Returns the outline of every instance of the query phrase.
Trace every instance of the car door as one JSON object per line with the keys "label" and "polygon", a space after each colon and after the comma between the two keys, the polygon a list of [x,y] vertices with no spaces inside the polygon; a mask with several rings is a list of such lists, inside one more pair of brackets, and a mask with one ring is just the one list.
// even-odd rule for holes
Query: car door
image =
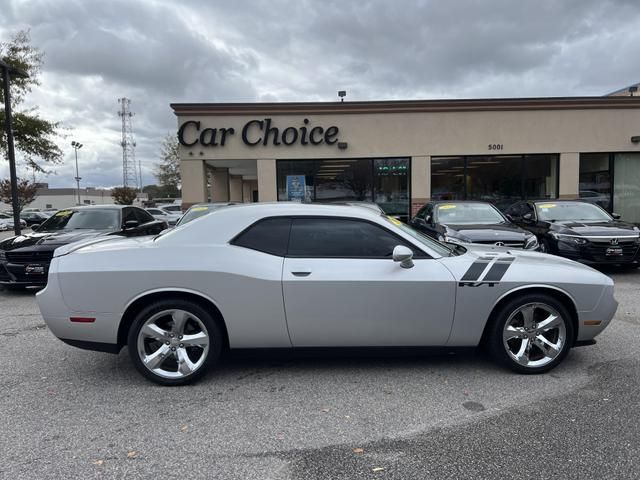
{"label": "car door", "polygon": [[[287,323],[292,344],[296,347],[343,346],[391,346],[444,345],[449,335],[454,312],[455,282],[450,272],[437,260],[430,258],[416,247],[381,225],[358,219],[346,219],[331,217],[293,218],[287,253],[283,266],[282,283]],[[392,260],[392,251],[396,245],[405,245],[414,251],[414,268],[403,268]]]}

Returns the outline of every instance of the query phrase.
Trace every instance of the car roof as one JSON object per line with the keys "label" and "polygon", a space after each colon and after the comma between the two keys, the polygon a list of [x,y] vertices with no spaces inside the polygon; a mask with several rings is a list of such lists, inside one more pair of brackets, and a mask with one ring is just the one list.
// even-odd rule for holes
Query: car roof
{"label": "car roof", "polygon": [[[241,231],[257,221],[268,217],[289,216],[323,216],[342,217],[373,220],[378,224],[383,215],[371,209],[348,205],[311,203],[286,202],[262,202],[264,203],[237,204],[230,208],[221,208],[191,221],[162,236],[162,241],[179,243],[194,237],[207,238],[207,241],[216,242],[226,242]],[[215,223],[215,228],[210,227]]]}

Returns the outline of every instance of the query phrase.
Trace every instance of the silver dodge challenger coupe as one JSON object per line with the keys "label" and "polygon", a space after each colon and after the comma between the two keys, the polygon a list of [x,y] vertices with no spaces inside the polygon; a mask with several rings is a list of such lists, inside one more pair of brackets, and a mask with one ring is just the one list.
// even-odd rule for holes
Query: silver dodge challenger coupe
{"label": "silver dodge challenger coupe", "polygon": [[548,254],[497,247],[445,244],[430,238],[393,218],[356,206],[283,203],[261,203],[222,209],[155,237],[123,238],[101,238],[60,247],[54,252],[46,288],[36,295],[40,310],[51,331],[64,342],[81,348],[116,353],[126,344],[135,367],[146,377],[162,385],[181,385],[195,380],[216,364],[223,349],[258,348],[421,346],[458,347],[485,346],[496,361],[520,373],[542,373],[560,364],[572,346],[590,343],[609,324],[617,308],[612,279],[586,266]]}

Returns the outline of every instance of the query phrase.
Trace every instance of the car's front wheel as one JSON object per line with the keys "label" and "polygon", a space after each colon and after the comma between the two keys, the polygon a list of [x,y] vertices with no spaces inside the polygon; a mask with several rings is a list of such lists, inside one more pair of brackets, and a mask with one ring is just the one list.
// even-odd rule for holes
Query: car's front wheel
{"label": "car's front wheel", "polygon": [[570,349],[573,337],[573,325],[569,313],[562,303],[551,296],[540,294],[529,294],[515,298],[504,305],[495,313],[486,338],[490,353],[496,361],[520,373],[542,373],[550,370],[559,364],[565,357]]}
{"label": "car's front wheel", "polygon": [[188,384],[201,377],[218,359],[222,349],[222,333],[214,318],[201,305],[182,299],[167,299],[152,304],[143,309],[136,317],[129,331],[128,340],[128,350],[134,364],[143,375],[158,384],[171,386]]}

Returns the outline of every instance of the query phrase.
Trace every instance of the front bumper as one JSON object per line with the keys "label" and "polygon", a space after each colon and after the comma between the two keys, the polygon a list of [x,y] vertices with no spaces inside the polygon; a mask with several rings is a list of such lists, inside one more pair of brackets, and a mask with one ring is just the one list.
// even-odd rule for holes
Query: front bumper
{"label": "front bumper", "polygon": [[[589,242],[583,245],[577,245],[567,241],[557,240],[554,244],[554,253],[560,256],[588,265],[640,265],[639,245],[634,242],[620,243],[617,245],[612,245],[599,242]],[[613,255],[609,252],[617,252]]]}
{"label": "front bumper", "polygon": [[[29,263],[14,263],[13,262],[0,262],[0,285],[30,286],[45,286],[47,283],[47,277],[49,266],[49,262]],[[43,273],[31,273],[37,271],[34,267],[38,267],[37,272],[41,266]],[[31,267],[32,272],[27,272],[27,267]]]}

